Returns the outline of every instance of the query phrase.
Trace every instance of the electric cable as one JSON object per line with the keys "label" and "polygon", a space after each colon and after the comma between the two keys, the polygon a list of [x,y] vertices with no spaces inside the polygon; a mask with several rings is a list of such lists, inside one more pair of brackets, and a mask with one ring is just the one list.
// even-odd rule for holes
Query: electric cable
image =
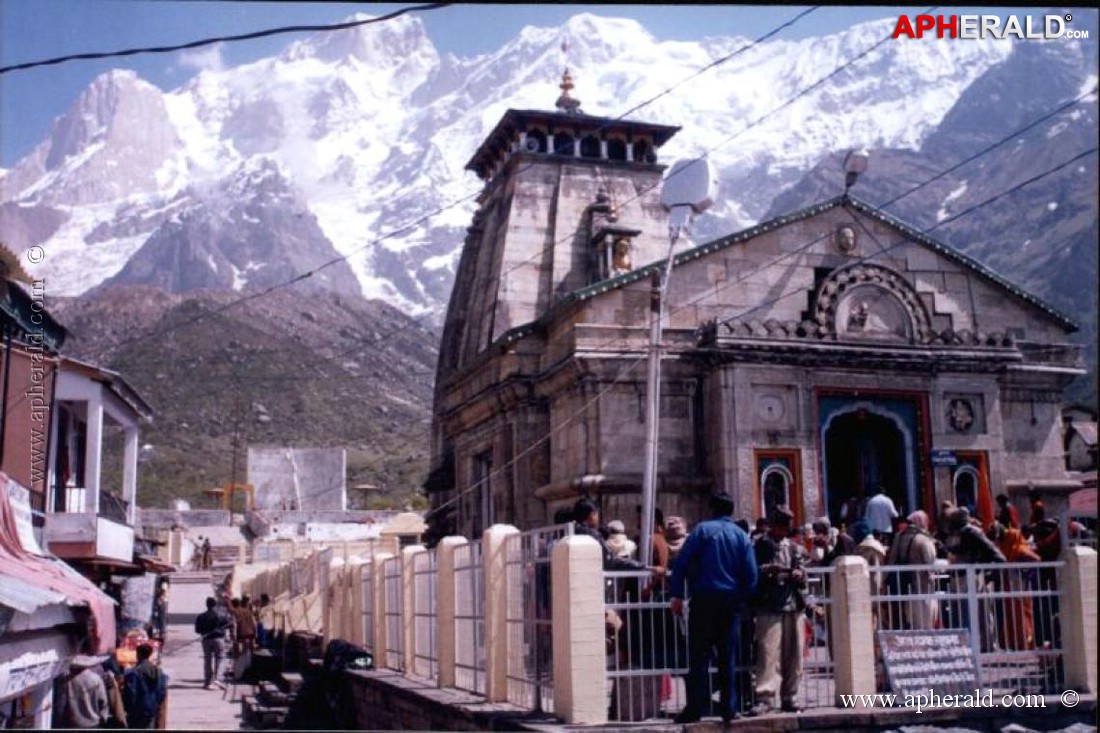
{"label": "electric cable", "polygon": [[[173,328],[183,328],[207,317],[227,310],[247,301],[262,297],[276,290],[304,281],[320,271],[349,259],[376,246],[382,242],[413,230],[438,215],[476,198],[481,194],[483,187],[468,195],[452,201],[433,210],[404,225],[398,227],[345,254],[328,260],[283,282],[272,285],[262,290],[249,294],[218,308],[177,324]],[[820,6],[799,13],[796,17],[722,58],[719,62],[723,63],[754,47],[764,39],[769,38],[780,30],[789,26]],[[165,335],[166,331],[162,329],[121,341],[118,345],[122,346],[142,338],[155,338]],[[607,127],[614,122],[622,119],[621,115],[604,123],[600,129]],[[660,97],[659,95],[648,102],[636,106],[630,111],[636,111]],[[716,66],[718,62],[708,65],[704,70],[708,70]],[[524,170],[534,166],[534,161],[525,165]],[[695,78],[701,72],[697,72],[685,81]],[[669,89],[677,88],[682,82],[678,82]],[[560,150],[564,151],[564,141]],[[555,155],[560,151],[555,148]]]}
{"label": "electric cable", "polygon": [[[492,469],[482,482],[469,487],[431,509],[425,517],[430,517],[448,507],[510,468],[522,458],[533,451],[559,431],[569,425],[608,391],[617,384],[646,358],[645,352],[621,369],[612,380],[578,410],[566,417],[563,421],[500,467]],[[1096,152],[1098,148],[1092,147],[1057,165],[977,204],[953,216],[950,220],[956,220],[1063,169],[1083,158]],[[788,297],[805,294],[805,287],[798,287],[750,307],[720,322],[721,326],[726,325],[755,311],[775,304]],[[676,309],[669,309],[668,316],[670,320],[674,312],[693,305],[704,298],[710,297],[717,291],[743,281],[746,277],[742,276],[725,282],[717,288],[707,290]],[[903,236],[896,244],[853,260],[845,265],[859,264],[883,255],[903,245],[910,244],[911,240]],[[802,252],[829,235],[823,235],[790,252],[780,255],[780,259]],[[918,233],[923,234],[939,227],[944,221]],[[754,269],[748,274],[755,274],[759,269]]]}
{"label": "electric cable", "polygon": [[342,22],[337,24],[305,25],[286,26],[247,33],[209,38],[173,45],[134,48],[116,51],[74,54],[0,67],[0,75],[7,73],[63,63],[76,60],[92,60],[122,57],[144,54],[159,54],[191,49],[214,44],[258,39],[282,34],[302,32],[323,32],[343,30],[390,20],[411,12],[423,12],[447,7],[452,3],[431,3],[408,7],[380,16],[363,20]]}

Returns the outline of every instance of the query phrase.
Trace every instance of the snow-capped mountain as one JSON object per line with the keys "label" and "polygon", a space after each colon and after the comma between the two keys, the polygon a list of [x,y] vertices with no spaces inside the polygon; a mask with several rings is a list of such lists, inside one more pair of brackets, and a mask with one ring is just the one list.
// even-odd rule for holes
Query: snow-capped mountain
{"label": "snow-capped mountain", "polygon": [[[49,279],[52,293],[74,296],[103,283],[145,283],[171,290],[265,287],[344,255],[346,262],[326,267],[327,287],[381,298],[413,315],[439,313],[445,306],[463,237],[481,184],[463,166],[508,107],[552,109],[563,67],[562,41],[585,113],[615,117],[674,86],[674,90],[629,116],[684,128],[662,151],[663,161],[706,152],[720,171],[719,205],[697,223],[697,239],[727,233],[758,221],[781,194],[826,156],[855,146],[949,152],[937,139],[948,139],[959,151],[973,152],[962,130],[979,140],[1028,118],[1038,99],[1055,105],[1095,79],[1095,44],[1088,41],[985,41],[889,40],[864,53],[892,34],[893,20],[861,24],[843,33],[798,41],[774,40],[750,47],[745,38],[711,38],[699,43],[659,42],[635,21],[583,14],[556,28],[527,27],[495,54],[466,58],[439,54],[415,15],[324,34],[291,44],[281,55],[221,71],[204,71],[180,88],[164,92],[126,70],[99,77],[54,125],[48,138],[0,179],[0,229],[14,250],[43,244],[49,255],[33,272]],[[993,84],[988,73],[1018,68],[1031,79],[1058,78],[1037,95],[1012,94],[1010,74]],[[732,58],[699,75],[695,72],[733,53]],[[813,86],[848,60],[852,66]]]}

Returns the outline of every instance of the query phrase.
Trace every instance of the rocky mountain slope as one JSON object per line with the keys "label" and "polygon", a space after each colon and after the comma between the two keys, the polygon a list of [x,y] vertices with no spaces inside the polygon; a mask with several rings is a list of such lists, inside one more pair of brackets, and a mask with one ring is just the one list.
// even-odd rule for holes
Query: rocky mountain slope
{"label": "rocky mountain slope", "polygon": [[[1083,346],[1091,373],[1071,387],[1069,400],[1096,404],[1098,242],[1096,153],[1072,160],[1096,146],[1098,117],[1095,74],[1081,82],[1058,48],[1045,44],[1022,45],[1006,63],[988,69],[949,112],[935,132],[916,150],[872,149],[869,167],[852,193],[963,252],[1050,303],[1077,322],[1081,330],[1071,338]],[[822,200],[843,185],[842,158],[837,154],[824,159],[798,183],[774,200],[769,217]],[[1010,95],[1019,101],[1002,117],[988,115],[990,101]],[[972,162],[955,168],[956,164],[987,150]]]}
{"label": "rocky mountain slope", "polygon": [[[269,234],[264,256],[286,263],[295,247],[323,235],[346,261],[366,296],[382,298],[412,314],[439,313],[446,303],[457,255],[479,185],[463,166],[506,108],[552,108],[564,62],[559,45],[569,42],[568,60],[585,113],[616,116],[670,88],[674,90],[630,116],[684,127],[665,149],[665,160],[707,152],[721,173],[719,204],[698,224],[700,237],[727,233],[758,221],[778,194],[828,153],[858,145],[913,149],[934,133],[952,106],[986,70],[1010,62],[1019,44],[994,40],[955,43],[883,42],[894,29],[890,20],[857,25],[844,33],[796,41],[770,40],[740,52],[748,38],[711,38],[698,43],[657,41],[637,22],[585,13],[556,28],[526,28],[496,53],[466,59],[438,52],[415,15],[316,36],[289,45],[281,55],[221,71],[203,71],[179,89],[164,92],[124,69],[101,76],[56,123],[47,139],[0,180],[0,221],[16,250],[48,242],[48,257],[38,268],[58,294],[75,295],[111,278],[164,286],[145,266],[126,266],[134,258],[149,260],[148,248],[177,251],[196,239],[187,225],[210,218],[229,189],[241,200],[238,213],[224,212],[223,221],[248,221]],[[258,251],[240,239],[176,263],[197,272],[172,278],[175,289],[216,282],[245,289]],[[275,185],[295,209],[315,216],[317,226],[289,227],[246,202],[263,198]],[[1079,76],[1082,42],[1058,43],[1057,56]],[[800,95],[847,61],[850,67]],[[730,59],[697,76],[698,70],[728,55]]]}
{"label": "rocky mountain slope", "polygon": [[376,498],[400,506],[418,491],[426,470],[431,398],[438,334],[384,303],[288,288],[230,307],[231,293],[182,296],[143,286],[116,286],[76,299],[50,300],[50,309],[73,334],[65,344],[65,353],[119,370],[155,410],[152,422],[142,428],[141,442],[149,445],[139,477],[139,496],[144,506],[165,506],[173,496],[201,501],[201,490],[232,480],[236,440],[237,480],[243,481],[248,445],[306,445],[348,448],[348,484],[371,483],[384,489]]}
{"label": "rocky mountain slope", "polygon": [[[507,108],[552,109],[561,75],[563,40],[585,113],[613,117],[653,99],[629,117],[683,127],[662,152],[662,161],[707,153],[719,172],[718,204],[695,223],[695,242],[719,236],[843,190],[838,161],[850,147],[871,147],[873,162],[853,193],[930,232],[1076,317],[1095,365],[1097,266],[1096,155],[985,207],[973,207],[1096,144],[1096,12],[1079,9],[1074,26],[1090,29],[1090,39],[1053,41],[989,40],[960,42],[891,40],[892,20],[857,25],[842,33],[796,41],[772,40],[753,46],[744,38],[711,38],[698,42],[658,42],[637,22],[582,13],[558,28],[526,28],[495,53],[469,58],[439,53],[414,15],[294,42],[276,57],[197,75],[179,89],[161,90],[124,68],[104,75],[91,84],[32,153],[0,176],[0,233],[16,253],[40,245],[47,256],[30,270],[43,279],[60,318],[76,335],[68,351],[122,371],[159,411],[144,440],[154,446],[142,479],[143,504],[229,481],[234,441],[353,446],[351,479],[413,491],[425,455],[438,324],[480,185],[463,166]],[[1079,96],[1082,100],[1037,127],[894,203],[893,199]],[[162,336],[136,338],[271,288],[276,290]],[[1095,402],[1095,379],[1074,396]]]}

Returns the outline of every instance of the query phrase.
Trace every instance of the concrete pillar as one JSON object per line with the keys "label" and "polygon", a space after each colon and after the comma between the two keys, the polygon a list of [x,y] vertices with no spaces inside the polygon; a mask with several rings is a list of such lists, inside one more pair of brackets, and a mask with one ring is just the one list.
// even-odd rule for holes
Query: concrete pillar
{"label": "concrete pillar", "polygon": [[840,696],[854,694],[875,694],[875,677],[873,624],[869,570],[865,560],[857,556],[843,556],[835,562],[831,589],[832,607],[830,631],[833,649],[836,704],[841,705]]}
{"label": "concrete pillar", "polygon": [[383,669],[387,667],[387,633],[385,616],[386,610],[386,603],[384,577],[384,564],[395,556],[389,553],[380,553],[374,556],[371,580],[372,584],[374,607],[374,659],[376,668]]}
{"label": "concrete pillar", "polygon": [[606,723],[608,704],[605,647],[602,551],[596,540],[586,536],[569,536],[556,541],[551,557],[552,609],[553,636],[552,641],[555,715],[571,725],[601,725]]}
{"label": "concrete pillar", "polygon": [[407,673],[414,671],[415,651],[415,621],[416,599],[415,566],[415,556],[428,550],[419,544],[402,548],[401,559],[402,615],[401,620],[401,626],[403,638],[403,657],[404,668]]}
{"label": "concrete pillar", "polygon": [[519,533],[517,528],[507,525],[494,525],[483,531],[482,543],[485,596],[484,609],[484,620],[486,655],[486,702],[503,702],[507,700],[507,627],[506,623],[507,591],[505,558],[506,538]]}
{"label": "concrete pillar", "polygon": [[608,141],[605,139],[600,139],[600,157],[605,160],[608,159]]}
{"label": "concrete pillar", "polygon": [[632,162],[634,161],[634,144],[631,140],[626,143],[626,160]]}
{"label": "concrete pillar", "polygon": [[459,536],[449,536],[443,538],[437,546],[437,626],[436,630],[438,677],[438,687],[453,687],[455,683],[456,631],[455,621],[456,607],[455,549],[467,544],[467,539]]}
{"label": "concrete pillar", "polygon": [[136,499],[137,469],[139,448],[138,444],[139,434],[137,426],[126,428],[124,448],[122,488],[123,499],[127,502],[127,524],[134,526],[136,518]]}
{"label": "concrete pillar", "polygon": [[85,443],[85,481],[86,495],[84,511],[98,513],[100,509],[100,481],[104,412],[101,397],[97,394],[87,401],[87,427]]}
{"label": "concrete pillar", "polygon": [[1059,569],[1057,581],[1061,593],[1060,608],[1063,652],[1065,661],[1066,688],[1082,694],[1097,694],[1097,622],[1097,552],[1086,547],[1068,547],[1062,553],[1063,567]]}

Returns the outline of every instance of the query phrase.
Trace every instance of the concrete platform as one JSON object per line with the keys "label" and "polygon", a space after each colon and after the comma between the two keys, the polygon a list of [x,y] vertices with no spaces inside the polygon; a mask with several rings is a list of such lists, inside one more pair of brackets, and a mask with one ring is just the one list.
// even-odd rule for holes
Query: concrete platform
{"label": "concrete platform", "polygon": [[167,728],[173,730],[228,730],[241,728],[241,697],[251,693],[252,687],[245,685],[228,687],[226,691],[217,689],[207,690],[203,689],[203,664],[201,644],[198,636],[193,632],[193,622],[186,624],[173,624],[168,626],[161,658],[161,666],[169,676],[167,722]]}

